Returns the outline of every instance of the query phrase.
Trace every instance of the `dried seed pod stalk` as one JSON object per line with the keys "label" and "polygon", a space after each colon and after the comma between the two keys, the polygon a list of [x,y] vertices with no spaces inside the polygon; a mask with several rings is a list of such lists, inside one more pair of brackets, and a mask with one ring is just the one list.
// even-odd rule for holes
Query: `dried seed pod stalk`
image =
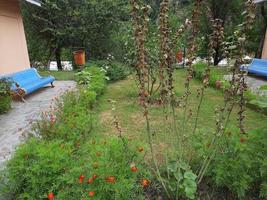
{"label": "dried seed pod stalk", "polygon": [[[147,61],[146,63],[147,57],[147,52],[145,46],[146,38],[148,31],[148,20],[149,22],[148,13],[150,8],[149,6],[145,6],[141,7],[138,5],[137,0],[131,0],[130,2],[132,6],[132,14],[134,31],[134,35],[136,47],[136,53],[137,59],[135,64],[138,77],[140,86],[139,87],[139,95],[140,99],[139,100],[140,103],[144,109],[144,115],[148,114],[147,108],[148,100],[149,96],[148,98],[149,93],[146,86],[148,82],[149,71]],[[142,16],[139,16],[140,11],[142,14]]]}

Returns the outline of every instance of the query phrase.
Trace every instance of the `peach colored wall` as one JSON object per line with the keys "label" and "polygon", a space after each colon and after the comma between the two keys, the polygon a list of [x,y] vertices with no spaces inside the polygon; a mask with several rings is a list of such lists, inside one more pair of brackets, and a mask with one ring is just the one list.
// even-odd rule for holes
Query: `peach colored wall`
{"label": "peach colored wall", "polygon": [[18,0],[0,0],[0,75],[12,73],[25,69],[29,68],[30,66],[29,58],[28,53],[23,23]]}
{"label": "peach colored wall", "polygon": [[267,29],[266,31],[265,40],[263,49],[262,54],[262,59],[267,59]]}

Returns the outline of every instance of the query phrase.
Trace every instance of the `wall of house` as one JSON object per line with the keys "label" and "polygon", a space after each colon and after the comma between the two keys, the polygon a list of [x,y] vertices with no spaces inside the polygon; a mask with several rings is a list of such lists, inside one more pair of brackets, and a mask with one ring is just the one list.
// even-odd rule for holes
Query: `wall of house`
{"label": "wall of house", "polygon": [[22,17],[20,11],[19,4],[18,0],[0,0],[0,75],[12,73],[26,69],[30,67],[30,65],[27,47]]}
{"label": "wall of house", "polygon": [[262,59],[267,59],[267,29],[266,31],[265,40],[262,53]]}

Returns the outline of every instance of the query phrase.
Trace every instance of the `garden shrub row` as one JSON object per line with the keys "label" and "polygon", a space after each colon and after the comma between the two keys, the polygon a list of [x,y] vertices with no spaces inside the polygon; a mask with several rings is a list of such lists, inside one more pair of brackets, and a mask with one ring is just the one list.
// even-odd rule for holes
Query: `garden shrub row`
{"label": "garden shrub row", "polygon": [[11,99],[10,82],[6,79],[0,79],[0,114],[3,114],[7,112],[11,109]]}
{"label": "garden shrub row", "polygon": [[[97,116],[94,111],[97,99],[104,92],[106,85],[105,73],[98,67],[91,67],[85,70],[90,73],[90,81],[85,84],[80,85],[78,91],[67,91],[65,95],[59,99],[55,99],[55,106],[51,106],[51,110],[43,114],[42,119],[35,123],[33,131],[28,140],[23,144],[18,147],[12,158],[7,164],[5,169],[1,171],[0,182],[0,192],[4,195],[3,199],[62,199],[66,200],[81,199],[143,199],[143,187],[147,186],[150,179],[150,175],[143,163],[146,147],[141,144],[134,141],[123,140],[118,137],[111,137],[107,140],[98,135],[96,130],[97,122]],[[82,78],[83,74],[78,76]]]}

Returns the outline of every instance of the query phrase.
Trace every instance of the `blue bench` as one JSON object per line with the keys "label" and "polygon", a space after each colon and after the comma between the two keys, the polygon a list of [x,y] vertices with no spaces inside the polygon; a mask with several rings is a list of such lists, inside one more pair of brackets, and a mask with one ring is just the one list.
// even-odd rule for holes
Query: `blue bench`
{"label": "blue bench", "polygon": [[24,96],[34,92],[35,91],[43,87],[48,84],[51,84],[52,87],[54,87],[53,83],[55,80],[56,79],[52,76],[45,77],[41,77],[38,73],[36,69],[32,68],[30,69],[29,69],[22,71],[9,75],[8,75],[4,78],[8,78],[12,83],[11,89],[13,92],[15,96],[19,96],[24,102]]}
{"label": "blue bench", "polygon": [[261,59],[253,59],[252,63],[248,66],[241,66],[241,70],[249,71],[248,72],[248,73],[255,74],[255,75],[266,76],[267,78],[267,60]]}

